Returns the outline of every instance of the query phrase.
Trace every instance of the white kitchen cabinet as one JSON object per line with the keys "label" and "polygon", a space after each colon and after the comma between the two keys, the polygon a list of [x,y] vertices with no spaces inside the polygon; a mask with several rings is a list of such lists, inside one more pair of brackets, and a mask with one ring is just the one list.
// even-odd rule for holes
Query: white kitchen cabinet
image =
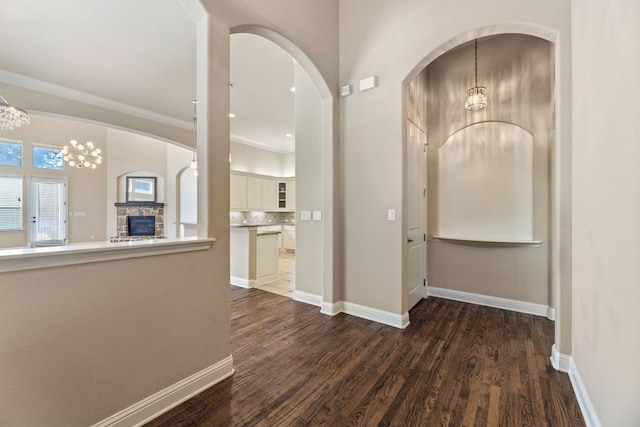
{"label": "white kitchen cabinet", "polygon": [[251,210],[259,210],[263,209],[263,181],[261,178],[247,177],[247,208]]}
{"label": "white kitchen cabinet", "polygon": [[273,179],[266,179],[262,178],[262,191],[263,203],[262,207],[266,210],[274,210],[278,209],[278,192],[277,181]]}
{"label": "white kitchen cabinet", "polygon": [[230,209],[234,211],[242,210],[269,211],[273,212],[277,211],[290,212],[295,211],[295,178],[283,178],[256,176],[239,172],[231,172],[230,177]]}
{"label": "white kitchen cabinet", "polygon": [[230,179],[230,208],[233,210],[240,210],[247,209],[248,197],[247,177],[242,175],[231,174]]}
{"label": "white kitchen cabinet", "polygon": [[256,282],[258,285],[278,280],[279,276],[278,235],[280,234],[267,234],[265,235],[257,235],[256,248]]}

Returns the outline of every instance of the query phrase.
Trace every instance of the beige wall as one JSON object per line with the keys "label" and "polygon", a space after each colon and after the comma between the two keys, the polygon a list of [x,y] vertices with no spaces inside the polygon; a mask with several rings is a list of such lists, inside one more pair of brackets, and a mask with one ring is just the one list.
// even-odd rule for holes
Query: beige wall
{"label": "beige wall", "polygon": [[[449,3],[430,0],[391,2],[380,0],[348,0],[340,2],[340,84],[354,84],[355,94],[341,101],[341,151],[344,275],[345,300],[399,314],[403,313],[402,264],[403,229],[401,221],[389,222],[386,218],[387,209],[396,209],[398,218],[402,218],[403,160],[402,107],[403,80],[414,75],[441,53],[475,37],[525,25],[531,30],[544,28],[548,34],[557,34],[562,41],[557,52],[562,64],[562,86],[565,93],[570,87],[570,52],[567,44],[570,37],[570,19],[568,1],[516,1],[498,0],[486,3],[480,8],[471,0]],[[379,76],[379,88],[362,93],[357,90],[359,80],[372,75]],[[560,114],[563,123],[569,123],[569,108],[563,104]],[[461,10],[473,10],[473,13],[460,13]],[[565,160],[570,172],[570,157]]]}
{"label": "beige wall", "polygon": [[[296,211],[323,211],[322,154],[322,101],[312,81],[299,64],[294,65],[294,80],[296,88],[294,106],[295,113],[296,155],[296,162],[298,166],[296,174]],[[322,252],[323,246],[322,221],[301,221],[298,213],[296,224],[296,290],[320,296],[323,296]]]}
{"label": "beige wall", "polygon": [[573,1],[574,85],[573,112],[575,142],[574,146],[573,269],[573,358],[602,426],[640,426],[640,372],[637,361],[640,350],[640,309],[640,271],[637,243],[640,239],[640,223],[637,218],[640,207],[640,133],[637,122],[640,110],[632,94],[640,94],[640,58],[638,54],[640,35],[640,4],[634,0],[611,2],[604,0],[592,0],[588,2]]}
{"label": "beige wall", "polygon": [[[429,175],[428,189],[429,235],[438,235],[438,200],[445,195],[438,195],[438,150],[451,135],[468,125],[484,121],[502,121],[520,126],[533,135],[533,220],[534,240],[542,241],[541,247],[497,247],[478,245],[464,245],[429,239],[427,276],[429,285],[444,288],[546,305],[550,305],[550,234],[549,230],[550,174],[550,151],[553,133],[552,124],[553,91],[552,84],[553,62],[551,44],[545,40],[525,35],[510,34],[479,40],[478,49],[479,67],[477,84],[488,87],[488,107],[475,113],[464,109],[464,93],[473,83],[473,68],[474,48],[473,43],[445,54],[427,66],[427,120]],[[458,194],[454,197],[475,197],[479,195]]]}
{"label": "beige wall", "polygon": [[[178,214],[180,209],[179,202],[179,181],[178,177],[184,169],[190,167],[193,152],[172,144],[165,144],[167,154],[166,175],[165,185],[166,189],[165,199],[165,236],[171,238],[179,236],[179,227],[176,223],[178,219]],[[187,192],[186,198],[192,200],[195,205],[196,203],[197,184],[193,184],[193,192]],[[184,172],[191,175],[194,172],[190,169]],[[195,212],[192,216],[196,216]],[[190,182],[187,178],[187,182]]]}
{"label": "beige wall", "polygon": [[215,273],[210,251],[205,251],[49,268],[0,274],[0,292],[3,306],[0,333],[0,364],[2,368],[0,426],[86,426],[91,425],[229,356],[228,295],[219,293],[209,278]]}
{"label": "beige wall", "polygon": [[231,159],[230,170],[270,176],[282,177],[287,176],[295,176],[295,169],[293,175],[285,175],[283,167],[286,154],[251,146],[234,141],[231,141],[230,146]]}
{"label": "beige wall", "polygon": [[[39,176],[60,177],[68,177],[68,234],[69,242],[73,243],[105,240],[106,202],[106,173],[104,165],[94,170],[79,169],[66,166],[63,172],[32,168],[32,151],[33,143],[51,145],[61,147],[68,144],[72,138],[81,142],[92,141],[95,145],[103,150],[103,160],[108,154],[106,129],[101,126],[39,115],[32,115],[32,120],[29,125],[9,131],[0,131],[0,136],[15,140],[21,140],[23,144],[23,167],[0,166],[0,174],[22,175],[24,184],[23,199],[23,220],[24,232],[0,232],[0,247],[23,247],[27,245],[28,237],[27,226],[28,204],[28,193],[26,183],[28,174]],[[85,213],[76,217],[73,213]]]}
{"label": "beige wall", "polygon": [[[108,214],[106,224],[108,237],[112,237],[117,235],[115,203],[126,201],[121,189],[118,185],[119,179],[125,175],[133,173],[139,176],[157,176],[163,178],[158,180],[158,201],[167,203],[167,181],[171,179],[167,175],[167,143],[156,139],[116,129],[108,128],[107,132],[109,151],[106,161],[107,179],[106,205]],[[166,205],[165,209],[172,209],[175,213],[175,200],[172,206]]]}
{"label": "beige wall", "polygon": [[40,112],[49,113],[54,112],[58,115],[70,118],[76,118],[96,124],[106,124],[123,129],[128,129],[169,141],[174,141],[189,146],[193,146],[193,132],[189,123],[160,123],[156,121],[134,116],[61,97],[31,90],[22,87],[0,82],[0,92],[13,103],[30,112]]}

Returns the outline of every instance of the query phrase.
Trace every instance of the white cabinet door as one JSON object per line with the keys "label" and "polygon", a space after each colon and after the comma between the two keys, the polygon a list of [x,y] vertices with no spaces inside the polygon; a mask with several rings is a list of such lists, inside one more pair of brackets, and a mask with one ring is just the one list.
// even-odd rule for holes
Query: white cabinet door
{"label": "white cabinet door", "polygon": [[248,177],[247,180],[247,201],[247,209],[255,209],[259,210],[263,208],[263,198],[262,179],[258,178]]}
{"label": "white cabinet door", "polygon": [[278,207],[278,198],[277,181],[270,179],[262,179],[262,185],[263,209],[268,210],[276,210]]}
{"label": "white cabinet door", "polygon": [[230,207],[232,210],[245,209],[247,208],[247,177],[241,175],[231,174],[230,179]]}
{"label": "white cabinet door", "polygon": [[257,236],[256,249],[256,256],[257,260],[256,265],[256,280],[258,285],[279,279],[278,237],[278,234],[269,234],[267,235]]}

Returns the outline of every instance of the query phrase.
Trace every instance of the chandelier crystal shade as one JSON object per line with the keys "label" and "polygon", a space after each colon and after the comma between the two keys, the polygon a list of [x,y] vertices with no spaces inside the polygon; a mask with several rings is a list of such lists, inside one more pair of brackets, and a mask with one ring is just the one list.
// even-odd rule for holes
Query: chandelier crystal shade
{"label": "chandelier crystal shade", "polygon": [[70,167],[75,167],[79,169],[83,168],[96,169],[97,165],[102,164],[101,150],[100,148],[96,148],[91,141],[87,142],[84,144],[80,144],[75,140],[71,140],[69,145],[63,147],[62,152],[64,161],[68,163]]}
{"label": "chandelier crystal shade", "polygon": [[465,100],[465,108],[470,111],[477,111],[483,109],[487,106],[487,91],[486,87],[482,86],[478,86],[477,81],[477,72],[478,68],[477,53],[477,38],[475,41],[475,86],[467,90]]}
{"label": "chandelier crystal shade", "polygon": [[17,107],[10,105],[6,99],[0,94],[0,130],[12,130],[14,129],[30,123],[30,118],[27,112]]}

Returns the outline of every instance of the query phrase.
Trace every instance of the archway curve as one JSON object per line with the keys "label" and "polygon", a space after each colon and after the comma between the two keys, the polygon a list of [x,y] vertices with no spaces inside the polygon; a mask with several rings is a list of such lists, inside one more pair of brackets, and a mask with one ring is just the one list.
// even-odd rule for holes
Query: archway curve
{"label": "archway curve", "polygon": [[[571,201],[571,131],[570,122],[570,111],[563,109],[562,105],[570,105],[570,68],[570,45],[560,39],[560,31],[549,27],[536,24],[518,22],[489,25],[469,30],[451,38],[428,52],[407,74],[402,83],[403,89],[423,70],[438,57],[457,46],[481,37],[512,33],[533,36],[550,42],[554,49],[554,68],[552,78],[554,89],[554,99],[555,107],[552,119],[555,123],[551,153],[550,181],[551,185],[550,203],[551,209],[550,220],[551,240],[550,259],[551,307],[548,317],[555,322],[555,340],[551,357],[554,368],[568,372],[568,357],[572,348],[570,327],[571,321],[571,232],[572,228],[570,211]],[[405,188],[403,202],[406,207],[407,197]],[[406,101],[406,90],[403,90],[403,105]],[[406,165],[403,172],[406,177]],[[405,150],[404,143],[401,150]]]}
{"label": "archway curve", "polygon": [[334,96],[322,74],[306,53],[290,40],[278,32],[262,26],[252,25],[240,25],[230,29],[230,35],[237,34],[251,34],[262,37],[274,43],[292,56],[307,74],[318,92],[322,103],[321,145],[322,155],[321,161],[322,167],[322,238],[322,295],[300,295],[298,300],[319,306],[324,314],[334,315],[339,312],[335,307],[340,295],[340,291],[337,276],[339,261],[338,241],[335,237],[337,228],[336,176],[338,166],[335,158],[337,134],[337,105]]}
{"label": "archway curve", "polygon": [[230,33],[233,34],[245,33],[260,36],[274,43],[283,49],[293,57],[302,67],[307,73],[315,85],[322,99],[332,98],[332,94],[325,80],[318,69],[308,56],[296,45],[284,36],[277,32],[264,27],[252,25],[242,25],[231,29]]}
{"label": "archway curve", "polygon": [[[559,32],[553,29],[539,25],[523,23],[505,23],[476,28],[460,34],[448,40],[429,52],[407,75],[407,77],[403,80],[403,84],[407,84],[432,62],[443,54],[456,47],[472,40],[488,36],[511,33],[528,35],[540,38],[548,41],[553,44],[557,44],[559,37]],[[558,58],[556,53],[556,73],[557,75]]]}

